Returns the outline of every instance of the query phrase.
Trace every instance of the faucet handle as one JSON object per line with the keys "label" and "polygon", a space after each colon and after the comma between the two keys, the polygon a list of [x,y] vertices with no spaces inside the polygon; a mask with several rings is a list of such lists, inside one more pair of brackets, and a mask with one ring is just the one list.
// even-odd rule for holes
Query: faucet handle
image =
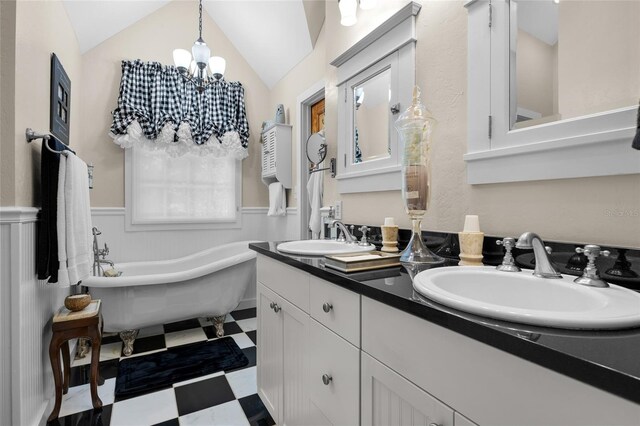
{"label": "faucet handle", "polygon": [[502,264],[497,266],[496,269],[500,271],[511,272],[520,272],[521,270],[515,263],[513,256],[511,252],[516,243],[515,238],[507,237],[502,240],[497,240],[495,244],[504,246],[505,250],[505,255]]}
{"label": "faucet handle", "polygon": [[106,257],[109,253],[109,248],[107,244],[105,242],[104,244],[104,249],[103,249],[99,251],[99,254],[104,260]]}
{"label": "faucet handle", "polygon": [[579,247],[575,248],[576,253],[583,254],[588,258],[588,265],[584,268],[582,276],[575,279],[574,282],[584,285],[594,287],[609,287],[608,283],[600,278],[599,272],[595,263],[596,259],[600,256],[608,257],[611,253],[607,250],[602,250],[600,246],[596,245],[585,245],[583,248]]}
{"label": "faucet handle", "polygon": [[582,248],[578,246],[575,250],[577,254],[585,254],[589,261],[597,259],[600,255],[607,257],[611,254],[608,250],[602,250],[600,246],[596,245],[586,245]]}
{"label": "faucet handle", "polygon": [[362,235],[359,245],[364,246],[368,245],[366,233],[368,232],[370,228],[365,225],[364,225],[359,228],[359,231],[361,231]]}
{"label": "faucet handle", "polygon": [[350,225],[349,228],[349,230],[352,236],[354,233],[355,225]]}
{"label": "faucet handle", "polygon": [[496,243],[498,245],[502,245],[504,246],[506,251],[509,252],[515,247],[516,242],[515,238],[507,237],[501,240],[497,240]]}

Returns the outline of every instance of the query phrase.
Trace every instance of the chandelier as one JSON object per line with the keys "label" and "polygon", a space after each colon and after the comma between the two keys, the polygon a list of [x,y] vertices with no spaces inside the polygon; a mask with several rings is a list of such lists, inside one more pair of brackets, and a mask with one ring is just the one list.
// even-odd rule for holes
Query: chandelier
{"label": "chandelier", "polygon": [[202,38],[202,0],[199,0],[199,37],[194,43],[190,53],[187,49],[174,49],[173,54],[174,64],[182,76],[188,81],[195,85],[198,92],[203,92],[208,85],[223,78],[226,66],[226,60],[219,56],[210,57],[211,52],[209,48]]}

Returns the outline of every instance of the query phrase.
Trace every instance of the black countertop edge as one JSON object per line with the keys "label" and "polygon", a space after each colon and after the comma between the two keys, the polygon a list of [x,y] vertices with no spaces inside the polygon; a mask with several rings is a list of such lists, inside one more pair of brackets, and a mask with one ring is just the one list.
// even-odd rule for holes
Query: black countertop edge
{"label": "black countertop edge", "polygon": [[494,328],[417,301],[410,300],[363,284],[353,279],[299,261],[294,258],[275,252],[251,242],[249,248],[259,253],[338,285],[342,287],[450,330],[564,375],[636,403],[640,404],[640,378],[588,360],[583,359],[505,332],[500,331]]}

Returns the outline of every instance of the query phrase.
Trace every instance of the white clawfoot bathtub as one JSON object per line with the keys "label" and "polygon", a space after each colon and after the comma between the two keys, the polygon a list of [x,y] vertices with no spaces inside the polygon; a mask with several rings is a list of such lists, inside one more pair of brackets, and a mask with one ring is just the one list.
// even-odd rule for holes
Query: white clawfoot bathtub
{"label": "white clawfoot bathtub", "polygon": [[237,307],[250,283],[255,282],[255,265],[256,253],[248,248],[249,240],[224,245],[192,254],[181,258],[162,261],[154,261],[123,263],[116,264],[115,269],[123,273],[118,277],[89,277],[81,283],[88,288],[93,299],[102,299],[102,313],[105,332],[118,332],[125,343],[125,355],[130,355],[137,332],[140,328],[198,317],[214,318],[218,336],[223,336],[222,325],[226,315]]}

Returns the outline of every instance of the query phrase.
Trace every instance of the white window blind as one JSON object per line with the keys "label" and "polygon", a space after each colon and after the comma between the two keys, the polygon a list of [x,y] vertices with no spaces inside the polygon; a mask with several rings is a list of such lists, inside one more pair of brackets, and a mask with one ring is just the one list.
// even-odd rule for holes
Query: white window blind
{"label": "white window blind", "polygon": [[142,147],[133,147],[130,173],[132,218],[131,224],[159,224],[229,222],[236,222],[240,187],[236,168],[239,167],[239,162],[231,157],[215,158],[211,156],[199,156],[188,154],[176,158],[168,156],[164,150],[149,150]]}

